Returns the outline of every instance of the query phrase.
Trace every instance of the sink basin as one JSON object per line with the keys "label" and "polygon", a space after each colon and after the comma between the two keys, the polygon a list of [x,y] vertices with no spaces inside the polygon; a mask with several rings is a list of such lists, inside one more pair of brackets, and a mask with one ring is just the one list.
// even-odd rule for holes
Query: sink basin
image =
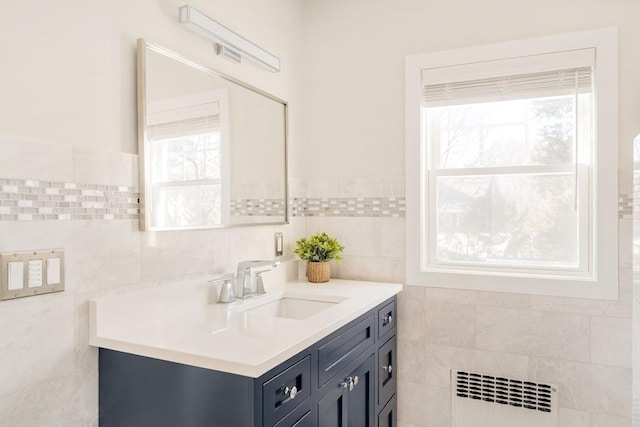
{"label": "sink basin", "polygon": [[244,309],[238,310],[250,314],[257,314],[276,317],[299,320],[305,319],[332,307],[344,300],[340,298],[325,298],[321,299],[303,298],[291,296],[284,296],[278,299]]}

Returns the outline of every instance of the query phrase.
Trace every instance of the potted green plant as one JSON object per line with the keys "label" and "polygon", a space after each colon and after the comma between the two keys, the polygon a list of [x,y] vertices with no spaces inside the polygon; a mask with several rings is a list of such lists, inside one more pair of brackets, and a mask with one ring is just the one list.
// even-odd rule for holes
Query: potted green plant
{"label": "potted green plant", "polygon": [[335,259],[338,263],[342,261],[342,252],[344,248],[337,239],[324,233],[317,233],[307,238],[304,237],[296,240],[296,248],[294,252],[298,255],[301,260],[307,261],[307,277],[310,282],[317,283],[329,282],[330,278],[330,261]]}

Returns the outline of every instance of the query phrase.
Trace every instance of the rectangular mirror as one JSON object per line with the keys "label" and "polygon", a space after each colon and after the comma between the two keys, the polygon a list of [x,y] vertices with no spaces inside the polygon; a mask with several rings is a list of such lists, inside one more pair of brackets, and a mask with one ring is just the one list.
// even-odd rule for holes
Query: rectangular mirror
{"label": "rectangular mirror", "polygon": [[138,109],[141,222],[141,230],[163,230],[209,228],[257,224],[282,224],[288,222],[286,149],[287,129],[287,103],[262,91],[188,60],[176,53],[139,39],[137,48],[138,62]]}

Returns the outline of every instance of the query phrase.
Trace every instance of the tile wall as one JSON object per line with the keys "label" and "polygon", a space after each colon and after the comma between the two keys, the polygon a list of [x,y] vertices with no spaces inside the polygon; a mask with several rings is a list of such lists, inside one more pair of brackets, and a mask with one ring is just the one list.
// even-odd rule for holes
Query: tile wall
{"label": "tile wall", "polygon": [[[188,277],[207,277],[231,269],[237,260],[272,254],[273,231],[284,231],[289,255],[296,237],[322,231],[338,236],[345,246],[344,262],[335,266],[334,275],[341,278],[404,282],[404,180],[396,178],[307,180],[292,180],[290,186],[293,203],[291,224],[285,227],[261,226],[219,230],[139,233],[134,200],[137,186],[137,156],[99,152],[44,143],[0,138],[0,251],[61,247],[66,248],[66,292],[0,303],[0,426],[97,426],[97,351],[88,345],[88,298],[155,285]],[[631,423],[631,370],[632,264],[630,255],[632,222],[625,211],[627,196],[622,194],[619,221],[620,249],[620,301],[602,301],[408,286],[400,296],[399,364],[399,419],[402,427],[444,427],[449,425],[449,369],[457,368],[558,384],[561,427],[629,427]],[[30,155],[27,168],[17,161]]]}

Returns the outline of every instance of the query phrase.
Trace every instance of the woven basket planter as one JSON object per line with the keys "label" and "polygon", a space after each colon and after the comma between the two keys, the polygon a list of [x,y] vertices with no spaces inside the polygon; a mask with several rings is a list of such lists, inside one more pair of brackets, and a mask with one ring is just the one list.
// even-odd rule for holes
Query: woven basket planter
{"label": "woven basket planter", "polygon": [[316,283],[322,283],[330,281],[331,266],[329,261],[324,262],[307,262],[307,277],[309,282]]}

